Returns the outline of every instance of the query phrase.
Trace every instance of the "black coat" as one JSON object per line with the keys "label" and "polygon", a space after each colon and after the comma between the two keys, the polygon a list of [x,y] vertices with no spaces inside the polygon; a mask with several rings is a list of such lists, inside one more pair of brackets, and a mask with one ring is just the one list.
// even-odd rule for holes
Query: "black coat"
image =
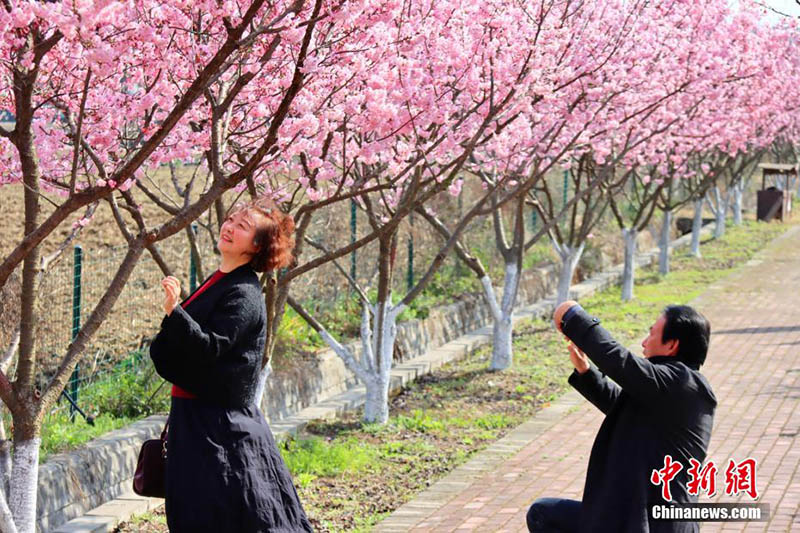
{"label": "black coat", "polygon": [[670,484],[672,500],[679,503],[696,502],[697,498],[688,494],[687,483],[690,457],[704,463],[711,434],[716,400],[709,384],[699,371],[670,356],[643,358],[635,356],[614,340],[606,330],[599,325],[599,321],[580,309],[564,325],[563,332],[597,365],[584,374],[573,372],[568,382],[606,415],[593,444],[588,466],[581,509],[581,532],[623,532],[678,533],[699,531],[697,522],[654,521],[649,516],[650,504],[666,504],[662,497],[662,487],[650,483],[651,473],[663,468],[666,454],[682,464],[683,468]]}
{"label": "black coat", "polygon": [[267,423],[254,401],[266,335],[266,310],[257,275],[247,264],[227,274],[199,295],[184,309],[179,305],[162,320],[161,329],[150,347],[150,355],[159,374],[168,381],[195,395],[197,399],[173,398],[169,421],[166,484],[166,513],[171,533],[266,532],[285,533],[312,530],[300,503],[289,472],[278,451]]}

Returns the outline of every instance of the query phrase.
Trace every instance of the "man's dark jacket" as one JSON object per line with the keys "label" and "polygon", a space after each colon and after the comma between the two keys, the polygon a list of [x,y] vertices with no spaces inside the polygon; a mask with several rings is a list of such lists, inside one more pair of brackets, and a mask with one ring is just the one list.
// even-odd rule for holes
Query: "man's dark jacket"
{"label": "man's dark jacket", "polygon": [[687,484],[691,457],[704,464],[711,433],[716,399],[707,380],[698,371],[672,356],[658,356],[645,359],[634,355],[614,340],[608,332],[599,325],[599,320],[578,309],[563,326],[563,332],[597,365],[582,375],[574,371],[568,382],[606,415],[593,445],[589,461],[581,510],[581,532],[621,533],[625,532],[674,533],[694,532],[699,530],[697,522],[654,521],[649,515],[650,504],[664,504],[661,487],[650,482],[652,472],[663,468],[666,454],[684,466],[670,484],[672,500],[679,503],[694,502],[698,499],[688,494]]}

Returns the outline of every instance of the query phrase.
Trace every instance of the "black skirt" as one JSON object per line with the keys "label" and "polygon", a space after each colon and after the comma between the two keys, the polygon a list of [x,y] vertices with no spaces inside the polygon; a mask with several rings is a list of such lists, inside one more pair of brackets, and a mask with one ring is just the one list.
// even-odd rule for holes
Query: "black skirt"
{"label": "black skirt", "polygon": [[309,532],[313,531],[300,502],[289,472],[277,448],[266,420],[257,407],[237,408],[222,408],[202,401],[173,397],[169,423],[166,475],[166,517],[171,533],[235,532],[248,533],[266,532],[283,533]]}

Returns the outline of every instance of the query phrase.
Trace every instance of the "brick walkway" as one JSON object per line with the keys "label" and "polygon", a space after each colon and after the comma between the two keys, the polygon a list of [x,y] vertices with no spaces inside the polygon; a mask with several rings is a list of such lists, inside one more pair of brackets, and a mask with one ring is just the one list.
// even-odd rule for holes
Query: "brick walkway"
{"label": "brick walkway", "polygon": [[[737,500],[724,494],[724,469],[729,459],[757,458],[759,502],[770,504],[770,522],[702,523],[702,532],[754,531],[787,532],[800,528],[800,396],[800,227],[793,227],[743,268],[712,286],[692,303],[708,317],[712,325],[712,341],[708,359],[703,368],[719,401],[709,453],[720,471],[717,476],[718,496],[713,500],[729,502]],[[473,531],[488,532],[526,532],[525,514],[530,503],[540,496],[557,496],[581,499],[588,454],[603,415],[572,391],[401,508],[377,526],[376,531],[389,533],[404,531],[427,532]]]}

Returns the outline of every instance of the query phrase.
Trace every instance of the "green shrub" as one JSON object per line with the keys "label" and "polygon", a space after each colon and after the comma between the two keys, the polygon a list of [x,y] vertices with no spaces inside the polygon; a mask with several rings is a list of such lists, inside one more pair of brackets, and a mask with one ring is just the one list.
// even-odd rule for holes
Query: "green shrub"
{"label": "green shrub", "polygon": [[142,352],[135,352],[119,364],[108,374],[101,379],[82,388],[79,395],[79,404],[85,411],[98,415],[109,415],[120,418],[141,418],[154,413],[169,411],[170,402],[170,387],[156,372],[149,356]]}

